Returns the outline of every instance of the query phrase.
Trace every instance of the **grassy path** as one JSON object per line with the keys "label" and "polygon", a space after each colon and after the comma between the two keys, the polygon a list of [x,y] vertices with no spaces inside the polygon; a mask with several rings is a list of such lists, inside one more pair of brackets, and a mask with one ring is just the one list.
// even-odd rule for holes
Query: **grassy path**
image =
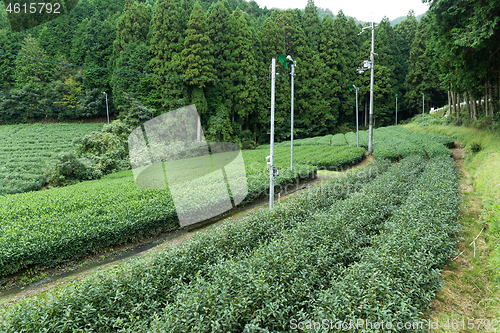
{"label": "grassy path", "polygon": [[[440,324],[439,332],[494,332],[498,330],[482,326],[478,329],[481,319],[500,320],[500,302],[498,284],[500,256],[500,222],[499,218],[500,208],[500,136],[468,128],[447,126],[428,126],[425,131],[446,135],[457,139],[456,144],[457,148],[453,149],[454,157],[459,168],[462,198],[461,223],[463,227],[462,238],[457,250],[460,255],[450,260],[442,273],[444,287],[436,296],[433,302],[432,311],[432,320]],[[471,152],[469,147],[474,142],[481,144],[482,150],[476,153]],[[411,124],[405,127],[417,130],[422,129]],[[468,319],[472,320],[468,328]],[[500,328],[500,322],[495,328]]]}

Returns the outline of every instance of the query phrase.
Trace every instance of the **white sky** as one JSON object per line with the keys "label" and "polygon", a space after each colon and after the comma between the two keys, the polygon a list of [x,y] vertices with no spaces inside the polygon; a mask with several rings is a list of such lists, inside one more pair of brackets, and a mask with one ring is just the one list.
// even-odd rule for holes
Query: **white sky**
{"label": "white sky", "polygon": [[[410,9],[414,10],[416,16],[424,13],[428,8],[428,4],[424,4],[419,0],[346,0],[340,1],[314,0],[315,6],[330,9],[336,15],[341,8],[345,15],[356,18],[361,21],[371,21],[380,22],[385,15],[391,20],[393,20],[401,16],[406,16]],[[307,0],[255,0],[262,9],[265,5],[269,9],[274,7],[283,9],[294,8],[304,9],[307,4]]]}

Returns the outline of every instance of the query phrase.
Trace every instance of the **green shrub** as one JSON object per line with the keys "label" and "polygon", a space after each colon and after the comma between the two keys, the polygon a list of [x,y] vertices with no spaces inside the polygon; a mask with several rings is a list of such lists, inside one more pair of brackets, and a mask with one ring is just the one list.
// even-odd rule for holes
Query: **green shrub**
{"label": "green shrub", "polygon": [[362,192],[355,193],[344,201],[339,202],[308,220],[300,220],[295,227],[284,231],[282,237],[270,241],[255,249],[251,256],[228,259],[210,267],[207,273],[198,275],[191,281],[181,282],[174,300],[168,303],[160,317],[152,323],[152,327],[159,327],[161,331],[174,332],[183,332],[188,327],[198,332],[231,331],[245,331],[247,323],[271,331],[289,331],[290,319],[310,312],[313,308],[317,294],[342,276],[347,267],[361,259],[364,248],[371,245],[373,236],[378,235],[385,220],[390,217],[405,200],[413,185],[426,165],[422,157],[405,160],[365,187]]}
{"label": "green shrub", "polygon": [[472,142],[468,144],[467,147],[468,150],[473,153],[476,153],[482,150],[482,147],[480,143],[478,142]]}
{"label": "green shrub", "polygon": [[[54,175],[53,180],[60,183],[71,182],[66,176],[56,172],[62,166],[52,166],[52,170],[46,170],[53,159],[59,160],[63,157],[55,157],[55,155],[71,149],[74,137],[83,136],[102,127],[102,124],[38,124],[0,125],[0,160],[2,164],[0,168],[0,195],[30,191],[40,189],[47,181],[46,172]],[[84,175],[80,172],[79,178],[86,179]],[[62,177],[57,180],[55,174]],[[82,160],[78,161],[85,164]]]}
{"label": "green shrub", "polygon": [[50,166],[46,172],[47,181],[52,184],[57,186],[68,185],[79,181],[92,179],[92,175],[90,163],[87,163],[83,160],[79,158],[75,152],[65,152],[57,155],[52,161]]}
{"label": "green shrub", "polygon": [[335,134],[331,140],[331,145],[336,146],[342,146],[347,145],[347,142],[345,138],[344,134],[340,133],[336,134]]}
{"label": "green shrub", "polygon": [[[100,181],[82,183],[74,186],[27,194],[23,196],[10,196],[0,197],[0,220],[5,221],[0,238],[0,258],[4,248],[9,254],[0,259],[0,272],[13,273],[25,267],[45,265],[52,266],[66,260],[82,256],[104,247],[118,244],[146,235],[152,235],[167,229],[178,228],[177,216],[173,202],[168,191],[150,190],[143,190],[135,184],[131,172],[120,178],[105,178]],[[314,178],[318,167],[312,163],[317,163],[323,168],[353,163],[360,158],[360,152],[351,147],[309,146],[296,148],[296,161],[293,172],[289,168],[289,148],[277,148],[275,158],[275,165],[280,168],[280,174],[275,180],[275,193],[292,187],[304,179]],[[73,153],[64,153],[54,162],[52,172],[47,176],[55,183],[65,184],[73,180],[83,180],[91,178],[100,178],[105,173],[125,166],[117,164],[122,156],[120,151],[116,149],[101,155],[87,154],[80,157]],[[267,152],[260,150],[242,151],[245,164],[248,189],[248,194],[242,204],[267,196],[269,192],[269,175],[265,159]],[[201,209],[219,198],[196,199],[194,209]],[[89,150],[95,153],[94,140],[87,140]],[[109,138],[108,132],[102,136],[99,132],[97,138]],[[17,234],[22,234],[23,238],[19,239]],[[193,163],[188,158],[185,163]],[[112,155],[116,150],[118,155]]]}

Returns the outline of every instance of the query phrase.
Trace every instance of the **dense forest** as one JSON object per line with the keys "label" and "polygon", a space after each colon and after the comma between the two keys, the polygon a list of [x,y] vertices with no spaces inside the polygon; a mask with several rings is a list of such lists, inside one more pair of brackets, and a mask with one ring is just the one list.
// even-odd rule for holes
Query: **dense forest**
{"label": "dense forest", "polygon": [[[369,59],[370,32],[357,36],[363,26],[339,11],[334,18],[325,10],[317,8],[311,0],[304,9],[284,10],[260,8],[255,1],[235,0],[212,1],[174,0],[79,0],[66,2],[67,13],[41,24],[24,29],[14,28],[14,21],[1,2],[0,33],[0,124],[50,119],[67,120],[106,116],[106,95],[112,118],[144,120],[186,105],[195,104],[200,115],[204,132],[210,140],[238,142],[245,149],[269,140],[270,74],[271,58],[287,53],[297,61],[295,81],[295,138],[301,138],[345,131],[355,126],[355,95],[348,88],[352,83],[360,88],[360,124],[366,126],[369,97],[369,70],[360,76],[357,71],[364,60]],[[426,110],[460,100],[460,96],[469,100],[493,98],[486,106],[487,113],[498,100],[500,83],[499,0],[484,5],[478,0],[465,3],[448,0],[439,0],[432,3],[426,15],[418,22],[413,12],[394,27],[386,17],[375,28],[375,126],[394,124],[396,93],[398,97],[399,121],[422,111],[421,93],[425,92]],[[290,136],[290,71],[279,63],[276,87],[276,139],[281,142]],[[477,106],[471,112],[471,116],[478,116]]]}

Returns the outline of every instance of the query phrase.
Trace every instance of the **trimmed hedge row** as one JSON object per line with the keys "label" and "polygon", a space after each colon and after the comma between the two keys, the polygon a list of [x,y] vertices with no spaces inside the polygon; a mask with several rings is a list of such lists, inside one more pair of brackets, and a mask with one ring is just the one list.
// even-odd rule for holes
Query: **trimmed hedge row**
{"label": "trimmed hedge row", "polygon": [[85,135],[102,128],[103,124],[61,124],[34,124],[0,125],[0,196],[8,194],[19,193],[38,190],[47,182],[47,178],[44,174],[45,170],[53,155],[64,151],[72,147],[73,138]]}
{"label": "trimmed hedge row", "polygon": [[414,155],[425,156],[424,150],[421,146],[416,144],[408,139],[407,136],[402,136],[401,133],[397,127],[385,127],[383,128],[376,129],[374,136],[374,152],[373,154],[375,158],[383,158],[395,161],[399,159]]}
{"label": "trimmed hedge row", "polygon": [[341,276],[348,266],[360,259],[364,249],[373,243],[372,238],[378,234],[385,222],[405,200],[413,185],[418,179],[426,164],[422,156],[406,159],[368,185],[361,191],[317,214],[311,220],[302,220],[294,227],[283,233],[282,237],[266,243],[253,251],[253,255],[244,258],[228,259],[210,267],[207,273],[198,275],[195,280],[182,283],[174,300],[168,303],[160,317],[151,323],[149,329],[140,323],[129,331],[148,331],[183,332],[187,330],[199,332],[215,332],[220,331],[233,332],[259,328],[264,328],[268,331],[289,331],[289,320],[311,311],[317,294]]}
{"label": "trimmed hedge row", "polygon": [[[355,132],[349,132],[344,135],[344,136],[349,146],[357,147],[357,133]],[[359,147],[361,147],[368,148],[368,131],[359,131]]]}
{"label": "trimmed hedge row", "polygon": [[347,142],[345,138],[344,134],[340,133],[336,134],[335,134],[331,140],[331,145],[334,146],[343,146],[347,145]]}
{"label": "trimmed hedge row", "polygon": [[[321,145],[342,146],[346,146],[347,142],[342,133],[339,134],[314,137],[313,138],[297,139],[294,140],[294,146],[315,145]],[[291,147],[291,141],[284,141],[273,145],[276,147]],[[261,145],[256,148],[258,149],[270,149],[269,143],[265,145]]]}
{"label": "trimmed hedge row", "polygon": [[312,219],[316,210],[330,206],[360,190],[379,175],[390,168],[390,163],[383,161],[371,163],[366,169],[333,179],[322,185],[291,198],[271,211],[267,210],[260,210],[232,222],[229,221],[220,227],[195,236],[189,243],[144,258],[132,260],[112,272],[98,273],[94,276],[81,282],[74,283],[41,296],[26,299],[8,308],[0,310],[0,328],[8,331],[23,332],[54,331],[62,332],[89,331],[109,332],[138,325],[147,325],[181,290],[182,284],[197,280],[201,276],[206,277],[213,265],[232,259],[250,257],[259,246],[281,237],[299,224],[303,224]]}
{"label": "trimmed hedge row", "polygon": [[[294,169],[296,165],[314,165],[321,169],[326,169],[333,170],[354,165],[360,162],[365,157],[365,150],[360,148],[345,146],[306,145],[294,147]],[[281,170],[286,170],[290,165],[290,148],[276,147],[274,161],[276,166],[280,167]],[[265,167],[265,158],[269,152],[257,149],[252,151],[245,151],[243,158],[254,161],[264,162],[260,167]],[[246,164],[249,168],[253,168],[252,164]]]}
{"label": "trimmed hedge row", "polygon": [[[401,328],[397,332],[421,332],[428,331],[428,325],[421,315],[429,310],[430,303],[436,292],[442,288],[440,277],[441,269],[454,252],[459,238],[460,225],[458,224],[460,199],[457,169],[452,158],[445,156],[439,156],[430,160],[426,169],[406,200],[404,206],[385,223],[381,235],[374,239],[374,245],[365,252],[362,259],[350,267],[341,279],[337,280],[329,289],[321,292],[314,306],[314,314],[310,320],[328,319],[337,322],[356,323],[356,319],[362,319],[366,322],[391,322],[396,329],[397,323],[410,323],[413,329]],[[355,331],[364,332],[374,332],[373,328],[360,326]]]}
{"label": "trimmed hedge row", "polygon": [[[0,244],[0,276],[8,275],[30,266],[53,267],[63,262],[97,252],[104,248],[156,235],[162,232],[174,230],[179,228],[177,213],[170,192],[163,190],[145,190],[136,185],[130,171],[126,171],[107,176],[99,180],[80,183],[71,186],[43,191],[0,196],[0,219],[1,223]],[[269,194],[269,176],[266,165],[265,153],[261,152],[259,156],[247,156],[244,150],[244,158],[247,163],[246,169],[248,188],[248,194],[243,203],[249,202]],[[313,165],[301,165],[297,164],[294,172],[283,168],[275,181],[276,190],[304,179],[315,178],[317,167]],[[215,197],[196,202],[196,206],[203,210],[205,205],[220,199]],[[296,157],[300,158],[301,153],[299,150]],[[288,154],[288,150],[284,149],[283,154]]]}

